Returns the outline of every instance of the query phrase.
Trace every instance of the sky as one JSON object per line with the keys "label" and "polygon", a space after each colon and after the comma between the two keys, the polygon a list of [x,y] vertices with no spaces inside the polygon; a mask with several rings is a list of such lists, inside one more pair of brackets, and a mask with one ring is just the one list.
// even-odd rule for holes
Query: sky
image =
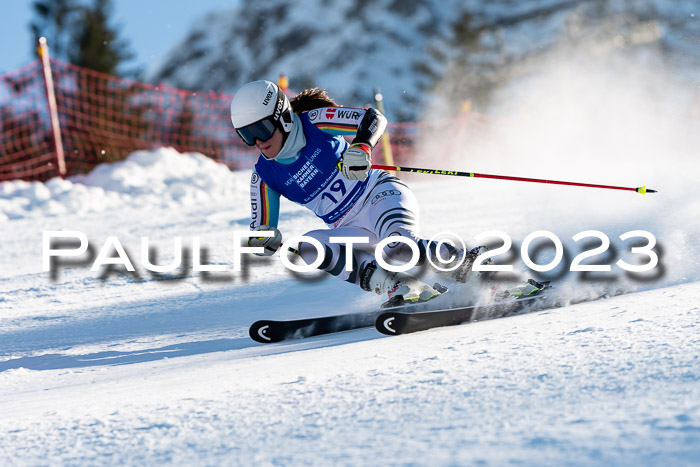
{"label": "sky", "polygon": [[[181,40],[185,37],[193,23],[211,11],[235,8],[239,1],[233,0],[113,0],[113,20],[111,24],[118,27],[122,38],[128,41],[135,56],[129,64],[129,68],[140,68],[146,72],[149,68],[150,64],[162,57]],[[32,40],[29,24],[32,18],[32,0],[0,0],[0,67],[0,74],[8,72],[27,64],[33,59]]]}

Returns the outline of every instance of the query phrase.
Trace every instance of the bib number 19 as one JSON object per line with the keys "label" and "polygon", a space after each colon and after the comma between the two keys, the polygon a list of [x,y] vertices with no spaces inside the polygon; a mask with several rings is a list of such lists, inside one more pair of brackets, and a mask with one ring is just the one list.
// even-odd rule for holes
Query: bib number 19
{"label": "bib number 19", "polygon": [[[338,179],[329,187],[329,192],[340,193],[341,197],[345,195],[347,190],[343,181],[344,180]],[[336,205],[338,201],[332,194],[327,191],[322,194],[322,199],[328,199]]]}

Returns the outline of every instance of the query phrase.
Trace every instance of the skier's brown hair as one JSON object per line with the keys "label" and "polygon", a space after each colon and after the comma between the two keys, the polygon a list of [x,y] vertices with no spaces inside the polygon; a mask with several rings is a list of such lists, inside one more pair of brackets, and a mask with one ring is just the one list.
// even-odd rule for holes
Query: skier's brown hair
{"label": "skier's brown hair", "polygon": [[330,97],[325,89],[321,89],[316,87],[316,88],[307,89],[298,94],[294,97],[290,99],[290,102],[292,109],[297,115],[314,109],[326,107],[339,107],[339,105]]}

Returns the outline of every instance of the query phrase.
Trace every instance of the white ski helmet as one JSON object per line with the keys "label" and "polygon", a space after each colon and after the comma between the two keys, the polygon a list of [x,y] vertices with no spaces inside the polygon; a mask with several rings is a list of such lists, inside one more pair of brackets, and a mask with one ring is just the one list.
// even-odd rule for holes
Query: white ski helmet
{"label": "white ski helmet", "polygon": [[279,128],[285,141],[293,126],[292,112],[290,102],[282,90],[275,84],[266,80],[258,80],[246,84],[235,94],[231,104],[231,121],[236,131],[246,144],[253,147],[256,140],[267,141],[274,132],[275,128]]}

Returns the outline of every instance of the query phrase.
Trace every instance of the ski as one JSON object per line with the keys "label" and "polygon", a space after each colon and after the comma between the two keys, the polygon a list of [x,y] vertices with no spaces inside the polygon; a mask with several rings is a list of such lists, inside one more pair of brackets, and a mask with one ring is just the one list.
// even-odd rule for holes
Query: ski
{"label": "ski", "polygon": [[249,336],[258,343],[274,343],[286,340],[297,339],[372,326],[381,311],[374,311],[366,313],[355,313],[333,316],[283,321],[267,320],[261,320],[252,324],[249,329]]}
{"label": "ski", "polygon": [[[374,326],[383,334],[395,335],[443,326],[458,324],[470,320],[476,309],[496,309],[505,313],[511,309],[515,311],[526,302],[542,297],[542,295],[526,296],[501,303],[479,307],[464,307],[445,309],[439,308],[442,297],[449,296],[447,289],[439,286],[443,294],[431,300],[415,303],[399,303],[399,300],[391,300],[383,305],[381,309],[366,312],[290,320],[260,320],[252,324],[249,329],[249,336],[256,342],[266,344],[327,334]],[[537,287],[547,288],[549,286],[537,283]]]}
{"label": "ski", "polygon": [[381,309],[360,313],[351,313],[340,315],[283,321],[267,320],[261,320],[252,324],[249,329],[249,336],[257,342],[266,344],[327,334],[374,326],[375,321],[380,314],[387,311],[410,309],[414,311],[424,311],[434,306],[433,302],[440,297],[434,299],[417,303],[397,303],[390,301],[384,304]]}
{"label": "ski", "polygon": [[525,306],[542,299],[546,296],[540,292],[549,287],[548,283],[544,284],[536,283],[541,287],[538,293],[528,296],[523,296],[485,305],[464,306],[431,311],[415,312],[404,310],[392,310],[381,313],[375,321],[375,326],[378,331],[387,335],[398,335],[412,333],[439,327],[458,325],[471,320],[477,311],[483,311],[505,315],[521,310]]}

